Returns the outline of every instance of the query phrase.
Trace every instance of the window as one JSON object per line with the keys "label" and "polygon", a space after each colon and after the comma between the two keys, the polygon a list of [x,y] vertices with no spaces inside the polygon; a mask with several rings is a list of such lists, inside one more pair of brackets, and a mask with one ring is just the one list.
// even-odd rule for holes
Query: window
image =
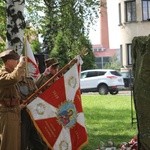
{"label": "window", "polygon": [[145,21],[146,20],[150,20],[150,0],[142,0],[142,8],[143,20]]}
{"label": "window", "polygon": [[123,51],[122,53],[123,49],[122,51],[122,45],[120,45],[120,61],[122,66],[123,64]]}
{"label": "window", "polygon": [[98,71],[98,76],[102,76],[107,72],[102,71],[104,72],[101,71],[99,73]]}
{"label": "window", "polygon": [[128,61],[128,65],[131,65],[132,64],[131,51],[131,44],[127,44],[127,51],[128,59],[127,57]]}
{"label": "window", "polygon": [[98,76],[98,72],[94,71],[92,72],[88,72],[87,75],[87,79],[89,77],[93,77]]}
{"label": "window", "polygon": [[125,4],[126,18],[126,22],[131,22],[136,21],[136,5],[135,1],[126,1]]}
{"label": "window", "polygon": [[81,79],[86,78],[87,73],[81,73]]}
{"label": "window", "polygon": [[121,6],[120,2],[118,6],[119,8],[119,25],[121,25],[122,24],[121,19]]}
{"label": "window", "polygon": [[103,69],[105,65],[109,63],[111,58],[109,57],[103,57]]}
{"label": "window", "polygon": [[102,58],[100,57],[96,57],[95,60],[96,64],[98,68],[102,68]]}
{"label": "window", "polygon": [[118,76],[122,76],[121,75],[119,72],[115,71],[110,71],[112,75]]}

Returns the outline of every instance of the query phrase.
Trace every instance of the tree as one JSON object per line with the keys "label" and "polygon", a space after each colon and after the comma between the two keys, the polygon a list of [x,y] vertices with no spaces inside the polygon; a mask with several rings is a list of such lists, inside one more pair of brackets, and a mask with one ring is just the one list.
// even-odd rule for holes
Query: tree
{"label": "tree", "polygon": [[[90,51],[88,55],[89,55],[93,58],[89,60],[95,60],[93,59],[94,57],[92,51],[91,43],[90,43],[87,34],[88,36],[88,27],[86,27],[85,26],[85,18],[88,26],[90,21],[93,21],[91,8],[95,13],[95,11],[96,7],[93,6],[100,6],[98,5],[98,1],[89,0],[91,1],[84,1],[73,0],[65,1],[61,0],[56,2],[57,1],[52,0],[48,1],[49,0],[45,0],[45,3],[47,7],[45,15],[46,13],[45,26],[45,30],[43,33],[44,41],[44,45],[43,49],[45,50],[44,52],[49,54],[60,59],[62,64],[64,64],[74,57],[75,55],[79,54],[82,49],[87,48],[89,52]],[[88,61],[94,65],[94,61]]]}
{"label": "tree", "polygon": [[60,28],[59,23],[58,25],[59,20],[58,16],[59,12],[59,8],[57,2],[58,1],[52,0],[48,0],[50,1],[44,0],[46,7],[44,10],[45,10],[45,16],[42,21],[42,29],[41,31],[43,39],[43,47],[42,51],[46,54],[50,54],[54,46],[55,39],[57,35]]}
{"label": "tree", "polygon": [[[42,52],[60,58],[60,60],[64,60],[63,64],[67,62],[71,59],[76,55],[80,53],[81,50],[85,48],[88,49],[88,55],[89,59],[84,60],[90,60],[91,66],[94,65],[94,57],[92,51],[91,43],[89,42],[88,35],[90,24],[95,22],[94,20],[98,13],[100,2],[99,0],[87,0],[83,1],[77,0],[46,0],[42,1],[34,0],[26,0],[26,16],[28,19],[27,21],[31,23],[36,28],[38,33],[42,34],[43,38],[43,45]],[[23,11],[24,9],[24,0],[16,1],[18,0],[7,0],[7,16],[8,20],[7,25],[7,34],[6,32],[8,42],[8,46],[12,47],[18,51],[18,48],[22,49],[22,44],[23,40],[22,38],[24,33],[25,23]],[[39,43],[34,41],[34,45],[39,53],[39,49],[37,49]],[[21,6],[22,10],[17,7]],[[17,30],[12,33],[13,29]],[[63,59],[62,57],[60,54],[63,54]],[[89,67],[87,65],[85,68]],[[14,42],[14,38],[16,39]],[[41,15],[38,14],[43,14]]]}
{"label": "tree", "polygon": [[34,28],[28,25],[27,27],[26,25],[26,29],[24,31],[24,37],[28,39],[28,40],[31,45],[31,49],[32,47],[33,52],[40,53],[41,49],[40,50],[41,46],[41,43],[39,42],[38,35],[38,31]]}
{"label": "tree", "polygon": [[96,68],[95,59],[95,58],[91,49],[92,49],[92,47],[89,41],[90,40],[88,40],[83,41],[86,42],[84,44],[86,45],[86,49],[88,54],[86,55],[82,58],[83,60],[82,70],[92,69]]}
{"label": "tree", "polygon": [[[0,20],[0,51],[3,51],[5,47],[6,48],[12,48],[18,51],[18,53],[21,53],[23,48],[24,32],[24,31],[28,33],[25,34],[31,33],[30,34],[34,32],[29,29],[24,30],[26,26],[24,15],[24,0],[16,1],[18,0],[6,0],[8,1],[4,1],[0,2],[0,15],[1,13]],[[38,44],[40,43],[36,42],[38,46],[40,45]],[[36,34],[34,33],[34,35]],[[7,44],[6,42],[7,40]],[[38,50],[39,52],[39,49]],[[34,31],[35,32],[35,30]]]}
{"label": "tree", "polygon": [[23,0],[8,0],[6,1],[7,7],[6,11],[7,13],[7,29],[6,34],[7,40],[6,47],[8,48],[12,48],[18,52],[20,54],[22,53],[23,47],[24,30],[26,25],[25,21],[24,14],[25,1]]}
{"label": "tree", "polygon": [[6,14],[5,3],[6,2],[2,1],[0,3],[0,15],[1,13],[0,18],[0,52],[3,51],[4,47],[5,48],[6,34]]}
{"label": "tree", "polygon": [[106,64],[104,67],[105,69],[109,69],[120,70],[121,66],[121,64],[118,59],[116,55],[114,56],[111,58],[110,57],[110,61],[107,63]]}

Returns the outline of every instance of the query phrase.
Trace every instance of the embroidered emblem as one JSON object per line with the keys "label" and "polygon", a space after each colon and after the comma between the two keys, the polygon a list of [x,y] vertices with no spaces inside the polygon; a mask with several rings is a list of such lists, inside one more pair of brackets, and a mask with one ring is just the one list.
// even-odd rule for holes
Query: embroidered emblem
{"label": "embroidered emblem", "polygon": [[75,88],[77,84],[77,81],[75,77],[73,76],[71,76],[68,81],[68,85],[72,87],[73,88]]}
{"label": "embroidered emblem", "polygon": [[36,110],[39,115],[43,115],[45,111],[46,106],[42,103],[38,103],[36,107]]}
{"label": "embroidered emblem", "polygon": [[70,101],[67,101],[61,105],[58,110],[57,113],[58,122],[65,127],[69,128],[73,127],[76,122],[77,118],[77,112],[74,104]]}
{"label": "embroidered emblem", "polygon": [[68,150],[68,143],[64,141],[61,141],[60,145],[59,146],[60,150]]}
{"label": "embroidered emblem", "polygon": [[27,86],[28,85],[22,85],[18,88],[20,88],[20,92],[24,95],[27,96],[29,94],[29,90]]}

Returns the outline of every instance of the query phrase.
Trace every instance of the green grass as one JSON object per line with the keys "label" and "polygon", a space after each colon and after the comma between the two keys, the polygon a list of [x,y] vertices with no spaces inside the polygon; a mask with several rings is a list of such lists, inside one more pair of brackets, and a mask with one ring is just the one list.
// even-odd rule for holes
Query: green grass
{"label": "green grass", "polygon": [[94,150],[99,147],[101,141],[102,142],[106,142],[111,139],[116,145],[123,143],[121,142],[126,142],[130,141],[133,136],[137,134],[136,126],[135,122],[132,126],[131,115],[131,98],[130,96],[112,95],[100,96],[102,95],[95,95],[83,94],[82,97],[82,103],[85,117],[85,121],[88,134],[88,144],[82,149],[85,150]]}

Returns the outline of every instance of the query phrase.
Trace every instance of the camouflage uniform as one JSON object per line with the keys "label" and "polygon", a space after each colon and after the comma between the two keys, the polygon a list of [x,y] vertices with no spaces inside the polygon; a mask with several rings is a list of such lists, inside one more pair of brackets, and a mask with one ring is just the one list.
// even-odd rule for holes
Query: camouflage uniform
{"label": "camouflage uniform", "polygon": [[19,63],[12,73],[8,68],[3,67],[0,71],[0,138],[1,136],[0,150],[20,150],[20,106],[19,108],[20,95],[17,89],[16,84],[20,79],[24,72],[25,63]]}
{"label": "camouflage uniform", "polygon": [[[37,87],[39,88],[44,84],[51,78],[52,78],[52,77],[55,73],[52,74],[51,70],[50,72],[50,67],[54,68],[53,69],[53,70],[57,70],[58,68],[59,63],[58,62],[55,58],[50,58],[45,60],[45,64],[46,68],[44,72],[36,82]],[[55,80],[51,81],[43,90],[42,88],[43,91],[49,87],[54,81]]]}
{"label": "camouflage uniform", "polygon": [[[39,88],[50,79],[50,78],[54,75],[50,74],[46,76],[44,76],[43,73],[37,81],[36,84],[38,88]],[[47,85],[45,89],[48,87]],[[51,84],[50,82],[49,85]],[[52,82],[53,82],[53,81],[52,80]]]}
{"label": "camouflage uniform", "polygon": [[[21,111],[21,150],[25,150],[29,149],[36,150],[46,150],[47,148],[46,144],[43,141],[36,129],[27,111],[27,108],[23,108]],[[34,93],[34,92],[37,88],[32,78],[28,77],[25,77],[27,78],[24,78],[18,83],[18,87],[21,94],[22,100],[24,100],[29,96]]]}

